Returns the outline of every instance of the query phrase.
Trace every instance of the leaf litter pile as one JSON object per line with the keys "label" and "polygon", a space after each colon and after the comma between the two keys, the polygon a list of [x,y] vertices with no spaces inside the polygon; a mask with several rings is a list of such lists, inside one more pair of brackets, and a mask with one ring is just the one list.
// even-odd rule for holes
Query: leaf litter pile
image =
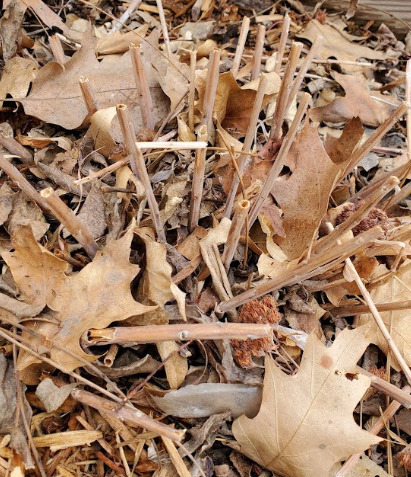
{"label": "leaf litter pile", "polygon": [[196,1],[140,2],[12,0],[4,3],[1,20],[0,233],[1,276],[0,281],[0,376],[0,476],[150,476],[157,477],[350,476],[407,476],[411,466],[411,327],[409,313],[411,306],[411,147],[406,137],[411,138],[411,35],[399,39],[383,24],[358,25],[347,16],[305,7],[299,2]]}

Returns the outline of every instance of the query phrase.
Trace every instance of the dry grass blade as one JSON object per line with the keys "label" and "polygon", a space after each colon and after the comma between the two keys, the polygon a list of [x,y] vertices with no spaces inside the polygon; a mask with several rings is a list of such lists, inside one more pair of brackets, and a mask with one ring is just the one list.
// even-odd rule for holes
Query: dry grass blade
{"label": "dry grass blade", "polygon": [[240,32],[234,59],[233,58],[233,63],[231,71],[235,79],[238,73],[247,37],[249,31],[250,21],[250,17],[244,17],[242,21]]}

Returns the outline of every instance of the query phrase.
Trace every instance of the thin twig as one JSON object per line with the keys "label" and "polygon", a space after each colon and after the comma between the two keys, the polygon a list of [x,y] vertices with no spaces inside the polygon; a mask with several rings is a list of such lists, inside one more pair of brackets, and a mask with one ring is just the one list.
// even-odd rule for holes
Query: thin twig
{"label": "thin twig", "polygon": [[111,30],[108,34],[111,34],[116,32],[120,30],[124,24],[132,14],[135,10],[137,10],[142,0],[133,0],[133,1],[128,7],[125,12],[121,15],[120,19],[116,22]]}
{"label": "thin twig", "polygon": [[280,174],[289,151],[294,141],[303,117],[307,109],[309,101],[311,97],[308,93],[304,93],[304,97],[300,104],[290,128],[283,141],[279,152],[274,163],[271,168],[269,173],[259,194],[254,202],[249,215],[248,227],[251,228],[258,216],[262,208],[264,203],[273,187],[276,180]]}
{"label": "thin twig", "polygon": [[243,54],[244,48],[249,30],[250,22],[250,17],[244,17],[242,22],[239,36],[237,46],[235,53],[231,70],[232,75],[236,78],[238,73],[241,61]]}
{"label": "thin twig", "polygon": [[88,230],[69,207],[63,202],[51,187],[41,190],[40,194],[53,214],[60,222],[76,239],[84,248],[89,257],[93,259],[96,253],[99,249],[99,247]]}
{"label": "thin twig", "polygon": [[144,128],[154,129],[155,121],[153,114],[153,104],[145,69],[142,59],[142,55],[140,45],[134,43],[130,45],[130,51],[133,67],[133,71],[137,93],[139,98],[139,103],[142,121]]}
{"label": "thin twig", "polygon": [[169,37],[167,25],[166,21],[163,7],[162,0],[156,0],[161,26],[163,37],[164,42],[168,59],[170,60],[172,56]]}
{"label": "thin twig", "polygon": [[265,36],[266,32],[266,28],[263,24],[259,24],[257,28],[257,34],[253,60],[253,65],[251,73],[251,80],[257,79],[261,73],[261,60],[263,52]]}
{"label": "thin twig", "polygon": [[[347,268],[347,269],[357,285],[373,316],[376,324],[387,343],[389,348],[401,367],[409,384],[411,385],[411,371],[390,334],[371,296],[354,266],[350,256],[344,260]],[[329,231],[333,231],[334,227],[328,221],[327,226]],[[341,241],[337,239],[337,244],[341,246]]]}
{"label": "thin twig", "polygon": [[284,17],[279,45],[277,53],[276,62],[274,72],[278,74],[280,73],[282,63],[286,45],[289,33],[290,23],[290,18],[288,14],[288,12]]}
{"label": "thin twig", "polygon": [[140,179],[144,186],[152,217],[153,224],[157,234],[158,239],[162,242],[166,242],[166,238],[161,218],[158,204],[155,198],[154,194],[141,150],[137,145],[135,141],[135,135],[133,126],[130,117],[127,106],[123,104],[117,105],[117,113],[119,118],[123,136],[127,149],[130,155],[130,164],[134,174]]}
{"label": "thin twig", "polygon": [[228,339],[236,339],[240,340],[272,337],[273,329],[269,324],[241,323],[232,323],[216,322],[214,323],[182,324],[153,325],[129,327],[116,327],[101,329],[93,329],[88,331],[87,336],[87,341],[90,345],[125,344],[134,343],[138,344],[157,343],[167,341],[213,340]]}
{"label": "thin twig", "polygon": [[[198,224],[200,216],[200,210],[203,192],[205,170],[206,148],[207,143],[204,142],[205,146],[203,148],[196,151],[193,173],[191,192],[190,212],[189,221],[189,228],[192,232]],[[201,142],[207,140],[207,125],[203,125],[199,128],[198,135],[198,140]]]}
{"label": "thin twig", "polygon": [[224,216],[230,218],[231,216],[232,210],[240,181],[240,177],[242,174],[246,165],[248,154],[251,150],[252,143],[256,134],[257,124],[262,107],[268,80],[267,75],[261,75],[258,88],[254,102],[248,127],[243,147],[243,152],[238,159],[238,167],[239,175],[234,175],[230,189],[228,194],[224,211]]}
{"label": "thin twig", "polygon": [[[332,315],[334,317],[344,317],[362,314],[370,313],[370,307],[366,304],[354,304],[352,305],[342,306],[330,308],[326,308]],[[405,300],[405,301],[385,303],[379,303],[375,305],[380,312],[400,310],[411,310],[411,300]]]}

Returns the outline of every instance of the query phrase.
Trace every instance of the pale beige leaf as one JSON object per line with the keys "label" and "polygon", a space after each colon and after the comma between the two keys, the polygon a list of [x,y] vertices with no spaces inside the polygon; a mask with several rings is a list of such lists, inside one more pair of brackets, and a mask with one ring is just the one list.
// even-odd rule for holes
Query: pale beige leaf
{"label": "pale beige leaf", "polygon": [[164,364],[166,375],[171,389],[178,389],[184,381],[185,378],[188,371],[188,362],[187,358],[180,355],[178,351],[180,346],[175,341],[167,341],[165,342],[157,343],[157,348],[162,360],[167,360]]}
{"label": "pale beige leaf", "polygon": [[370,385],[369,377],[358,375],[355,380],[350,378],[351,374],[356,374],[356,364],[369,343],[365,328],[361,327],[353,331],[347,329],[341,332],[331,347],[327,348],[313,335],[309,335],[299,371],[293,376],[284,374],[271,358],[266,357],[266,372],[263,391],[263,399],[259,414],[253,419],[242,416],[234,421],[233,432],[241,447],[241,452],[261,465],[280,475],[291,477],[299,477],[328,476],[333,465],[355,453],[361,452],[380,441],[377,437],[360,428],[354,421],[353,410]]}
{"label": "pale beige leaf", "polygon": [[[31,83],[35,78],[38,67],[36,63],[33,60],[16,56],[7,61],[2,72],[0,83],[0,98],[5,98],[9,93],[11,97],[20,99],[26,97]],[[1,107],[3,103],[1,100],[0,105]]]}
{"label": "pale beige leaf", "polygon": [[[387,303],[411,300],[411,260],[406,260],[391,278],[391,279],[372,289],[370,293],[372,298],[376,304],[381,303]],[[407,364],[411,367],[411,331],[409,310],[394,310],[390,312],[381,312],[381,316],[386,324],[395,343],[399,349]],[[388,350],[387,342],[379,331],[371,314],[364,314],[359,317],[359,324],[370,323],[375,333],[373,342],[387,354]],[[388,270],[383,264],[376,271],[378,275],[387,273]],[[400,369],[394,357],[392,359],[393,366]]]}

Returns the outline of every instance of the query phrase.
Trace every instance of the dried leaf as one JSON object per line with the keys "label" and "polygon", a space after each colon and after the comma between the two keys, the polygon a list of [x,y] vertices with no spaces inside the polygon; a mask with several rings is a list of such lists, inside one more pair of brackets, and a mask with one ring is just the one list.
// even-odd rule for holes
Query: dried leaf
{"label": "dried leaf", "polygon": [[[335,58],[344,61],[355,61],[360,58],[375,59],[383,59],[387,56],[382,52],[373,50],[367,47],[358,45],[352,42],[362,39],[348,34],[327,23],[322,25],[318,20],[311,20],[303,31],[298,36],[313,42],[320,36],[324,37],[324,41],[317,52],[317,56],[322,59]],[[353,72],[362,70],[363,66],[347,65],[342,65],[343,70]]]}
{"label": "dried leaf", "polygon": [[46,378],[38,385],[36,390],[36,394],[44,405],[47,412],[51,412],[59,408],[69,396],[70,394],[77,385],[76,383],[64,385],[60,387],[56,386],[51,378]]}
{"label": "dried leaf", "polygon": [[57,14],[53,12],[53,10],[41,0],[21,0],[27,7],[32,9],[39,18],[50,28],[56,27],[60,29],[64,34],[68,34],[68,28]]}
{"label": "dried leaf", "polygon": [[[22,98],[26,97],[31,82],[35,79],[38,66],[33,60],[27,58],[15,57],[7,61],[3,70],[0,82],[0,98],[5,98],[8,94],[14,98]],[[3,104],[3,101],[0,101],[0,108]]]}
{"label": "dried leaf", "polygon": [[346,95],[343,97],[338,97],[333,101],[325,106],[315,108],[310,111],[310,117],[315,121],[324,121],[333,123],[337,123],[351,119],[355,117],[359,117],[363,124],[376,127],[383,123],[397,106],[401,103],[393,97],[376,92],[370,92],[366,79],[360,76],[346,75],[334,73],[336,81],[344,88]]}
{"label": "dried leaf", "polygon": [[0,21],[0,35],[2,42],[2,52],[4,61],[7,61],[14,57],[17,52],[21,38],[21,26],[24,19],[24,15],[26,10],[26,6],[18,0],[12,0],[7,6],[5,11]]}
{"label": "dried leaf", "polygon": [[[91,328],[104,328],[114,321],[121,321],[129,317],[140,315],[153,309],[135,301],[131,295],[130,284],[139,271],[139,267],[129,263],[130,246],[133,234],[131,226],[121,239],[109,242],[103,251],[97,252],[95,259],[78,273],[67,276],[63,273],[67,264],[53,256],[35,241],[28,228],[22,228],[14,234],[15,252],[7,254],[5,258],[19,287],[31,303],[41,301],[54,311],[53,320],[40,321],[35,328],[43,336],[91,362],[98,357],[86,353],[80,348],[79,340],[83,333]],[[83,365],[83,362],[57,348],[51,347],[50,355],[64,370],[70,370]],[[33,344],[40,343],[38,339],[32,339]]]}
{"label": "dried leaf", "polygon": [[283,226],[286,236],[283,240],[280,236],[276,240],[289,259],[294,259],[304,253],[317,232],[321,220],[327,210],[330,194],[340,173],[343,168],[343,164],[335,164],[327,154],[320,139],[315,125],[311,125],[307,122],[291,147],[288,159],[288,164],[292,171],[290,177],[285,180],[282,176],[277,180],[273,189],[273,194],[283,213]]}
{"label": "dried leaf", "polygon": [[50,226],[46,221],[44,216],[41,210],[36,203],[28,199],[20,192],[13,195],[13,207],[11,213],[10,213],[6,222],[6,227],[10,235],[13,235],[16,228],[22,225],[26,225],[30,226],[36,239],[39,240],[46,233]]}
{"label": "dried leaf", "polygon": [[282,372],[271,358],[266,357],[266,372],[263,391],[263,399],[259,414],[253,419],[242,416],[234,421],[233,434],[241,446],[241,452],[269,470],[288,477],[311,477],[315,475],[328,476],[331,468],[334,464],[379,442],[379,438],[361,429],[355,422],[352,414],[356,405],[370,385],[370,379],[362,374],[355,379],[350,379],[347,375],[356,373],[356,363],[369,343],[363,326],[353,331],[345,330],[340,333],[331,347],[327,348],[313,335],[309,336],[299,371],[294,376],[289,376]]}
{"label": "dried leaf", "polygon": [[[21,101],[27,114],[35,116],[44,121],[59,125],[67,129],[73,129],[79,127],[87,116],[87,110],[83,100],[79,84],[80,75],[88,77],[98,109],[113,107],[120,103],[125,103],[130,108],[136,129],[142,124],[138,97],[133,75],[131,59],[129,53],[125,54],[113,64],[111,61],[98,61],[95,55],[91,30],[85,33],[81,48],[63,66],[55,62],[51,62],[40,69],[28,97]],[[167,99],[155,79],[149,76],[148,80],[153,101],[153,113],[156,121],[164,118],[168,111]]]}
{"label": "dried leaf", "polygon": [[[411,300],[411,260],[406,260],[398,269],[391,279],[382,283],[381,285],[371,290],[371,296],[375,303],[389,303],[407,300]],[[411,367],[411,329],[409,321],[409,310],[395,310],[380,313],[386,324],[395,343],[399,349],[407,364]],[[375,333],[372,341],[387,354],[389,349],[386,341],[379,331],[372,314],[364,314],[359,317],[359,324],[369,323]],[[385,274],[389,271],[384,265],[380,265],[372,277]],[[392,357],[392,365],[400,369],[394,357]]]}

